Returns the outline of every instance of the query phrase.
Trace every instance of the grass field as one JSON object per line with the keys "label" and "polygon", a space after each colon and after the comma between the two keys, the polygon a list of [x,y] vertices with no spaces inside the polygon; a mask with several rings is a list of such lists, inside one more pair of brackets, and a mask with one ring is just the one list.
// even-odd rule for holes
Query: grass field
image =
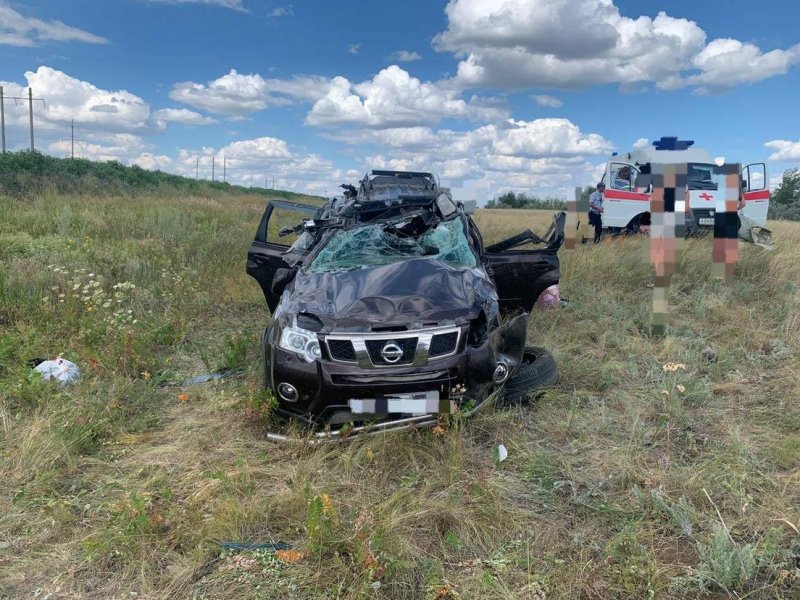
{"label": "grass field", "polygon": [[[260,289],[244,272],[245,256],[264,205],[264,198],[83,198],[46,195],[29,200],[0,200],[0,597],[17,598],[628,598],[800,598],[800,323],[800,225],[775,222],[776,251],[743,245],[733,281],[726,284],[712,280],[710,239],[690,239],[671,290],[668,335],[660,340],[648,336],[653,274],[643,257],[643,239],[619,240],[562,252],[562,292],[569,308],[532,314],[528,342],[552,349],[560,366],[561,383],[528,407],[497,411],[435,431],[389,435],[318,448],[274,445],[264,439],[270,401],[261,390],[259,336],[269,317]],[[548,223],[549,213],[480,210],[476,217],[487,241]],[[32,378],[26,360],[60,354],[80,365],[84,376],[72,387],[58,388]],[[289,542],[298,552],[220,552],[219,542]],[[220,369],[244,369],[240,377],[182,388],[184,378]],[[508,448],[508,460],[495,461],[497,444]]]}

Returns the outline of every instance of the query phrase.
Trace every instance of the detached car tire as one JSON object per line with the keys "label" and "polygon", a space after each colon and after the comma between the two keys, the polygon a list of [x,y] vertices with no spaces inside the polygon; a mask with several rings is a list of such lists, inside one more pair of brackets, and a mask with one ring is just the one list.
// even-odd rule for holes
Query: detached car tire
{"label": "detached car tire", "polygon": [[529,402],[531,393],[539,389],[554,386],[559,380],[558,370],[554,357],[545,348],[530,346],[526,346],[523,355],[523,361],[516,373],[506,384],[502,396],[497,403],[501,406],[516,406],[523,405]]}

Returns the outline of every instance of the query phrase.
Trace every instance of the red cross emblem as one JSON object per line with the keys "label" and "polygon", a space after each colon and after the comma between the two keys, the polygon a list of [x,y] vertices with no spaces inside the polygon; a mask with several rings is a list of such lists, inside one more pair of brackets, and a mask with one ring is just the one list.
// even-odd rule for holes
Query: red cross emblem
{"label": "red cross emblem", "polygon": [[709,201],[713,199],[713,196],[709,195],[709,194],[705,192],[701,194],[699,196],[702,200]]}

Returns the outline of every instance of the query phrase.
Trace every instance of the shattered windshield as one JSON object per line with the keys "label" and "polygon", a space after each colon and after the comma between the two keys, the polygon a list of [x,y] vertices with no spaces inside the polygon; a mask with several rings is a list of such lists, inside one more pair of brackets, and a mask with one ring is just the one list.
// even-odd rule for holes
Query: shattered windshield
{"label": "shattered windshield", "polygon": [[352,229],[337,231],[308,267],[307,272],[318,273],[353,270],[389,264],[414,258],[422,258],[441,261],[455,267],[475,267],[477,262],[464,231],[464,226],[459,218],[448,221],[443,221],[418,236],[403,235],[391,224],[382,223],[366,225]]}

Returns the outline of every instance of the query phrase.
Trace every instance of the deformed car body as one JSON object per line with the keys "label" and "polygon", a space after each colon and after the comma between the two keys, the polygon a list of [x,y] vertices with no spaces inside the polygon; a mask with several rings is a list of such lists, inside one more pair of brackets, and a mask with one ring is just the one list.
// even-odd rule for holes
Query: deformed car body
{"label": "deformed car body", "polygon": [[[474,220],[428,172],[374,171],[355,186],[345,186],[345,195],[318,207],[274,200],[267,206],[248,255],[247,272],[259,282],[273,317],[263,335],[265,386],[275,394],[278,412],[319,426],[401,419],[416,415],[445,413],[497,397],[522,362],[529,313],[541,292],[559,281],[558,249],[563,241],[564,212],[555,216],[549,237],[544,241],[529,231],[486,248]],[[280,212],[303,213],[304,219],[285,220]],[[278,238],[297,235],[291,246]],[[530,241],[542,247],[520,249]]]}

